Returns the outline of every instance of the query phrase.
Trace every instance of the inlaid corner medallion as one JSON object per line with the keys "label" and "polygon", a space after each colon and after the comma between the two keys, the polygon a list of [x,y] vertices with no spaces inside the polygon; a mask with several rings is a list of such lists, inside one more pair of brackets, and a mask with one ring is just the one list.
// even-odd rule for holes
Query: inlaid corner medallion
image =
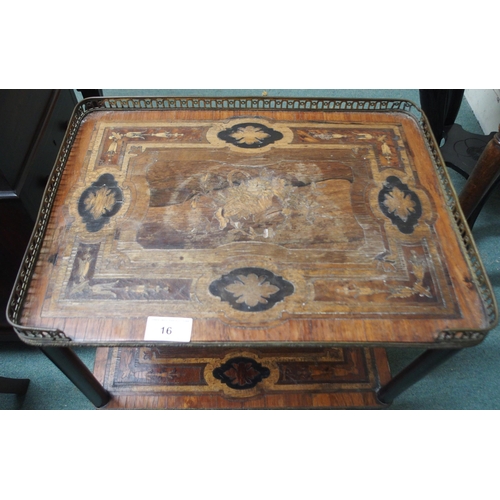
{"label": "inlaid corner medallion", "polygon": [[228,143],[244,149],[256,149],[264,147],[283,139],[283,134],[261,123],[249,122],[245,123],[239,123],[223,130],[217,134],[218,138]]}
{"label": "inlaid corner medallion", "polygon": [[291,283],[269,271],[259,268],[250,268],[244,268],[236,269],[214,281],[210,285],[209,290],[212,295],[219,297],[223,302],[228,302],[231,307],[239,311],[252,312],[257,312],[270,309],[277,303],[283,301],[285,297],[294,293],[294,287]]}
{"label": "inlaid corner medallion", "polygon": [[102,174],[99,179],[84,191],[80,197],[78,203],[78,211],[89,232],[96,232],[103,228],[108,222],[111,217],[117,214],[121,207],[123,202],[123,194],[112,174]]}
{"label": "inlaid corner medallion", "polygon": [[378,199],[381,210],[397,227],[400,232],[411,235],[422,214],[422,206],[417,194],[413,191],[396,176],[389,176],[386,180],[383,188],[379,193]]}
{"label": "inlaid corner medallion", "polygon": [[241,356],[232,358],[213,370],[213,376],[232,389],[240,390],[251,389],[264,379],[269,377],[270,373],[270,369],[250,358]]}

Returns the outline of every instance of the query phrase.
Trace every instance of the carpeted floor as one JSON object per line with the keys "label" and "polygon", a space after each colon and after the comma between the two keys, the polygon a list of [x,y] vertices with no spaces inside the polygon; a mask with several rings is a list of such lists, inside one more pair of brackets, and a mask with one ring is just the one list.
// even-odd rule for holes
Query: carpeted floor
{"label": "carpeted floor", "polygon": [[[500,409],[500,385],[498,381],[500,372],[500,326],[489,333],[485,341],[478,346],[464,350],[401,395],[391,406],[391,410],[422,409],[451,409],[456,410],[479,409],[487,410]],[[0,346],[0,375],[6,377],[29,378],[31,382],[27,394],[22,397],[0,393],[0,410],[22,409],[26,410],[63,409],[93,410],[93,406],[45,356],[36,349],[16,342],[9,343],[3,342]],[[498,214],[500,210],[500,194],[497,190],[490,198],[476,222],[473,233],[481,256],[499,302],[500,296],[500,255]],[[391,98],[408,99],[419,105],[418,90],[267,90],[267,94],[272,97],[284,96],[325,97]],[[188,96],[219,95],[234,96],[250,95],[261,96],[265,90],[130,90],[105,90],[105,96],[183,95]],[[421,352],[414,349],[391,349],[389,355],[392,372],[395,373]],[[456,121],[467,131],[482,134],[481,129],[465,99]],[[93,368],[95,349],[79,347],[76,351],[89,368]],[[463,186],[464,179],[451,170],[450,175],[457,191]]]}

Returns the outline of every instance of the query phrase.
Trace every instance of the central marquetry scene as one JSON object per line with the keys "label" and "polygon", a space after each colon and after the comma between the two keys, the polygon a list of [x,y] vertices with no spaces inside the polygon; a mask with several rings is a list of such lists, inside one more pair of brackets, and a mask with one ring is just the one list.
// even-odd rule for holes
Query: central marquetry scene
{"label": "central marquetry scene", "polygon": [[457,318],[459,313],[434,227],[435,217],[429,193],[419,182],[406,148],[402,127],[397,124],[350,124],[330,122],[277,122],[257,116],[236,117],[219,121],[127,122],[125,115],[121,122],[100,120],[94,124],[82,173],[71,187],[64,222],[59,225],[52,272],[56,285],[44,301],[43,316],[78,316],[87,308],[90,315],[120,316],[133,310],[135,315],[216,318],[227,323],[257,325],[295,317],[416,317],[424,306],[426,316]]}

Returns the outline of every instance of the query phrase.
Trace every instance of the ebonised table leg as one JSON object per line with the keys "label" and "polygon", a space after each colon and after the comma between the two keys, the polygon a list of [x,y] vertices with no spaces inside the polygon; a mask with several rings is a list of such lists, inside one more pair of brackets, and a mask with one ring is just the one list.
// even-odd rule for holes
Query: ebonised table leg
{"label": "ebonised table leg", "polygon": [[27,391],[30,381],[29,379],[16,379],[12,378],[0,377],[0,393],[9,394],[25,395]]}
{"label": "ebonised table leg", "polygon": [[73,383],[97,408],[101,407],[107,404],[111,398],[109,394],[96,379],[92,373],[76,354],[70,348],[64,347],[42,347],[41,350]]}
{"label": "ebonised table leg", "polygon": [[411,386],[423,378],[432,370],[440,365],[456,353],[461,349],[429,349],[422,354],[394,377],[384,386],[379,389],[377,396],[380,402],[386,404],[392,403],[395,398]]}

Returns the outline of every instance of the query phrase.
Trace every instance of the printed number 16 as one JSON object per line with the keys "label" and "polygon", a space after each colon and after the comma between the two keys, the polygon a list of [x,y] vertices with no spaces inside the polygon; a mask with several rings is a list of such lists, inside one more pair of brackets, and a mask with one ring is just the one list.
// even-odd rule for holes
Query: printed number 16
{"label": "printed number 16", "polygon": [[172,328],[170,327],[164,328],[166,327],[162,327],[162,334],[166,334],[165,333],[169,335],[172,333]]}

